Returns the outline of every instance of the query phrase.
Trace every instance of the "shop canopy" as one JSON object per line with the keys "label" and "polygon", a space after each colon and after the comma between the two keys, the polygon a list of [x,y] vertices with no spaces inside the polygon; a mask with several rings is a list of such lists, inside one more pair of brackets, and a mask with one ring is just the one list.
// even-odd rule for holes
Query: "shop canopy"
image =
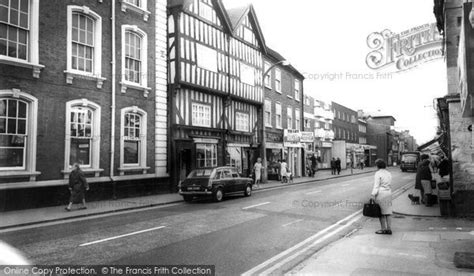
{"label": "shop canopy", "polygon": [[446,155],[441,146],[441,143],[445,137],[443,137],[447,134],[441,134],[432,140],[418,147],[418,151],[420,151],[420,152],[432,155],[437,155],[442,154]]}

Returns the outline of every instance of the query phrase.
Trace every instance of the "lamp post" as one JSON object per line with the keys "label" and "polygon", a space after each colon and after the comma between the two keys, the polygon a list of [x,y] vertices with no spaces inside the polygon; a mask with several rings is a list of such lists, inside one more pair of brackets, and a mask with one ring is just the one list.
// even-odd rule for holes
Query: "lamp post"
{"label": "lamp post", "polygon": [[[262,179],[262,183],[267,183],[268,177],[267,159],[266,152],[266,131],[265,118],[264,105],[262,108],[262,117],[263,117],[261,121],[262,127],[261,135],[262,139],[261,144],[261,153],[263,164],[264,171],[263,172]],[[289,66],[290,64],[288,61],[284,60],[280,60],[272,65],[266,70],[263,72],[262,77],[262,89],[264,95],[265,87],[265,79],[272,69],[278,65]]]}

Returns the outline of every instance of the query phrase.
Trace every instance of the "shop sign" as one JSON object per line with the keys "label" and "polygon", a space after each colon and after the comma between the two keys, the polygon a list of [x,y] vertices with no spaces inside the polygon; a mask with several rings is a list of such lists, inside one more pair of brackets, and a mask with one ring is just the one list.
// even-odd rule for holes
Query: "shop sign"
{"label": "shop sign", "polygon": [[301,134],[301,139],[300,141],[304,143],[312,143],[314,140],[314,133],[312,132],[300,132]]}
{"label": "shop sign", "polygon": [[284,147],[302,147],[301,142],[301,132],[298,130],[289,129],[285,129],[284,132]]}
{"label": "shop sign", "polygon": [[267,142],[266,144],[266,148],[269,149],[283,149],[283,144],[281,143],[277,143]]}
{"label": "shop sign", "polygon": [[332,148],[332,143],[328,142],[322,142],[322,147],[325,148]]}

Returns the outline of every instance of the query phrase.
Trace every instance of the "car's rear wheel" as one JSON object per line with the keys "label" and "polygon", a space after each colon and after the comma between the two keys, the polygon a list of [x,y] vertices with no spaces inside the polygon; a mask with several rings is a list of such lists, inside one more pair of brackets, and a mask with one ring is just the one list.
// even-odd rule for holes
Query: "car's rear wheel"
{"label": "car's rear wheel", "polygon": [[224,194],[222,189],[220,188],[219,188],[214,192],[213,197],[213,198],[215,202],[219,202],[223,200]]}
{"label": "car's rear wheel", "polygon": [[183,195],[183,198],[185,202],[191,202],[193,200],[193,196],[191,195]]}
{"label": "car's rear wheel", "polygon": [[251,196],[252,190],[251,184],[248,184],[245,189],[244,194],[244,196],[248,197]]}

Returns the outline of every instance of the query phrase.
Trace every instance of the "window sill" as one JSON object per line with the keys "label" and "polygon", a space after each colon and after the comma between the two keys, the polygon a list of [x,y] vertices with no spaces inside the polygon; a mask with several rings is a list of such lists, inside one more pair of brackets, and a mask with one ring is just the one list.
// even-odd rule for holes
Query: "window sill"
{"label": "window sill", "polygon": [[8,171],[0,171],[0,178],[14,178],[29,177],[29,181],[36,181],[36,177],[42,173],[35,171],[32,172],[28,171],[20,171],[10,170]]}
{"label": "window sill", "polygon": [[[94,177],[99,177],[100,175],[104,170],[99,168],[95,169],[96,168],[81,168],[81,169],[86,175],[93,174],[94,174]],[[68,179],[70,174],[73,171],[69,170],[62,170],[61,173],[64,174],[64,179]]]}
{"label": "window sill", "polygon": [[151,90],[151,88],[150,87],[142,86],[141,85],[125,81],[121,81],[123,82],[120,82],[121,86],[121,93],[126,93],[128,88],[130,88],[138,90],[143,91],[145,99],[146,98],[147,98],[149,93]]}
{"label": "window sill", "polygon": [[144,21],[148,21],[149,15],[152,13],[148,11],[132,4],[125,2],[125,0],[122,0],[121,3],[121,8],[122,12],[126,12],[128,8],[129,9],[142,15]]}
{"label": "window sill", "polygon": [[274,91],[277,93],[282,94],[282,92],[277,90]]}
{"label": "window sill", "polygon": [[99,74],[99,76],[92,74],[87,74],[80,72],[71,71],[65,70],[64,72],[66,75],[66,83],[68,84],[72,84],[74,78],[81,79],[92,80],[96,80],[97,82],[97,88],[100,89],[102,88],[103,84],[103,83],[106,79],[107,78],[102,78]]}
{"label": "window sill", "polygon": [[141,171],[142,171],[142,174],[146,174],[150,167],[133,166],[127,167],[128,166],[125,166],[118,168],[119,173],[120,171],[120,176],[122,176],[126,173],[124,172]]}
{"label": "window sill", "polygon": [[287,95],[287,98],[292,99],[293,99],[293,97],[289,95]]}
{"label": "window sill", "polygon": [[40,76],[41,68],[42,70],[45,66],[44,65],[31,63],[26,61],[5,56],[0,56],[0,64],[4,64],[21,67],[25,68],[29,68],[33,70],[33,77],[35,78],[39,78]]}

